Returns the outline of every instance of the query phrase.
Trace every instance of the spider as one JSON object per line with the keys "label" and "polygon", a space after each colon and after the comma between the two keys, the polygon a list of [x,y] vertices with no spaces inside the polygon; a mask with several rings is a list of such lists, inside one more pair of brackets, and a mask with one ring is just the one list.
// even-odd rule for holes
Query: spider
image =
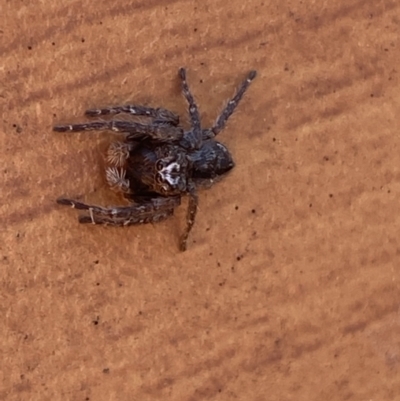
{"label": "spider", "polygon": [[178,115],[166,109],[134,105],[117,106],[100,109],[90,109],[85,112],[85,116],[92,117],[124,113],[147,118],[146,123],[119,119],[101,120],[77,124],[55,125],[52,130],[59,132],[97,130],[107,130],[123,134],[122,140],[111,143],[106,154],[106,179],[110,187],[124,196],[131,203],[127,206],[104,207],[86,204],[75,200],[63,198],[56,199],[58,204],[71,206],[79,210],[86,210],[88,214],[79,216],[79,222],[120,226],[159,222],[171,216],[185,194],[189,196],[186,228],[180,242],[180,250],[186,250],[188,237],[195,221],[198,203],[197,188],[202,187],[210,187],[235,166],[232,157],[226,146],[214,139],[223,129],[252,81],[256,76],[256,71],[250,71],[234,96],[227,104],[212,127],[204,129],[201,125],[199,111],[186,79],[186,70],[180,67],[179,74],[183,94],[188,104],[191,127],[187,132],[180,124]]}

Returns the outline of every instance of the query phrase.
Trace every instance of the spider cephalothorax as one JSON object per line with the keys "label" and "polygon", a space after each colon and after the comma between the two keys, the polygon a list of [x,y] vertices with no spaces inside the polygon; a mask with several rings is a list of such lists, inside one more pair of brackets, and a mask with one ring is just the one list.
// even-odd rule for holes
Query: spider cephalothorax
{"label": "spider cephalothorax", "polygon": [[[191,173],[191,166],[184,149],[182,149],[172,144],[163,144],[152,148],[145,145],[139,146],[131,155],[127,161],[127,167],[128,173],[134,183],[139,181],[148,188],[148,191],[166,195],[178,195],[186,192],[187,186],[187,179]],[[135,184],[131,191],[135,191]]]}
{"label": "spider cephalothorax", "polygon": [[198,203],[197,188],[203,186],[208,187],[233,168],[234,163],[228,149],[214,138],[223,128],[256,75],[256,71],[251,71],[241,85],[235,95],[228,103],[211,129],[201,129],[199,112],[186,80],[186,71],[181,67],[179,74],[182,84],[182,91],[189,105],[191,128],[186,131],[180,125],[178,116],[166,109],[132,105],[118,106],[101,109],[86,110],[86,115],[91,117],[123,113],[150,118],[148,123],[115,119],[78,124],[56,125],[53,130],[60,132],[94,130],[108,130],[121,133],[125,140],[113,142],[107,151],[106,160],[109,165],[106,169],[106,180],[112,189],[121,193],[130,201],[130,205],[105,208],[63,198],[58,199],[57,203],[89,211],[89,215],[83,215],[78,219],[82,223],[126,225],[157,222],[171,216],[175,207],[179,205],[182,195],[189,194],[189,206],[187,220],[187,227],[181,241],[181,249],[185,251],[189,233],[194,223]]}

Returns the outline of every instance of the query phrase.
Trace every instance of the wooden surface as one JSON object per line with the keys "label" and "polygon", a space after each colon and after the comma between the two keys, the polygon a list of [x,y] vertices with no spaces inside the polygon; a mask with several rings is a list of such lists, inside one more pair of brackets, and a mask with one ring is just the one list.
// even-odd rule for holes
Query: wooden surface
{"label": "wooden surface", "polygon": [[[183,1],[53,1],[29,2],[0,0],[0,68],[0,165],[1,183],[0,400],[177,400],[270,400],[400,400],[399,194],[400,190],[399,135],[400,94],[399,69],[400,3],[396,0],[287,1],[231,0]],[[178,253],[178,238],[184,226],[186,202],[172,219],[158,225],[120,229],[78,225],[76,212],[54,204],[57,196],[66,195],[104,204],[116,202],[104,184],[100,153],[111,136],[98,134],[55,134],[51,128],[54,123],[80,121],[86,108],[130,102],[167,107],[185,116],[186,106],[180,93],[177,68],[187,66],[189,80],[201,109],[204,126],[211,124],[224,103],[249,70],[255,68],[260,73],[221,138],[234,155],[237,167],[226,180],[200,195],[200,210],[186,253]]]}

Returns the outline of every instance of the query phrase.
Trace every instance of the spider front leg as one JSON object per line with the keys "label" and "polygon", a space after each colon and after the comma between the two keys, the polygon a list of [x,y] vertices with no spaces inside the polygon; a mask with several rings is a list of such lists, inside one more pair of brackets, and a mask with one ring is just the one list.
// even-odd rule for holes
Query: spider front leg
{"label": "spider front leg", "polygon": [[84,215],[79,216],[79,222],[83,223],[102,224],[107,225],[122,226],[138,224],[155,223],[165,219],[173,214],[174,209],[180,204],[180,197],[170,197],[166,198],[160,197],[149,200],[145,203],[138,204],[134,204],[127,206],[115,206],[107,208],[99,206],[92,205],[69,199],[61,198],[57,200],[58,204],[70,206],[79,210],[87,210],[90,216]]}
{"label": "spider front leg", "polygon": [[175,126],[179,126],[179,116],[168,110],[163,108],[153,108],[144,106],[136,105],[124,105],[120,106],[113,106],[100,109],[90,109],[85,111],[85,115],[93,117],[103,115],[113,115],[117,114],[124,113],[130,114],[138,116],[145,116],[150,117],[159,122],[163,122],[168,123]]}
{"label": "spider front leg", "polygon": [[196,191],[194,187],[190,190],[189,195],[189,202],[186,223],[186,228],[184,233],[182,236],[180,246],[181,251],[185,251],[187,248],[187,243],[188,237],[193,226],[195,221],[196,213],[197,215],[198,203],[198,196]]}
{"label": "spider front leg", "polygon": [[186,70],[183,68],[179,68],[179,75],[182,82],[182,91],[184,96],[188,103],[189,107],[189,114],[191,122],[192,130],[185,134],[185,138],[189,141],[190,146],[195,149],[200,149],[202,142],[202,135],[200,117],[199,111],[197,105],[191,92],[188,85],[186,78]]}
{"label": "spider front leg", "polygon": [[239,87],[235,95],[228,103],[225,108],[219,116],[215,124],[210,130],[216,135],[223,130],[227,122],[227,121],[234,111],[253,80],[256,76],[256,71],[252,70],[254,71],[250,71],[246,79],[242,83]]}
{"label": "spider front leg", "polygon": [[171,124],[165,123],[142,124],[137,122],[118,120],[112,120],[108,121],[96,121],[78,124],[57,125],[53,127],[53,130],[57,132],[66,132],[71,131],[75,132],[91,130],[106,130],[123,133],[127,134],[127,140],[133,140],[150,139],[161,142],[178,141],[183,137],[183,132],[182,128],[169,125]]}

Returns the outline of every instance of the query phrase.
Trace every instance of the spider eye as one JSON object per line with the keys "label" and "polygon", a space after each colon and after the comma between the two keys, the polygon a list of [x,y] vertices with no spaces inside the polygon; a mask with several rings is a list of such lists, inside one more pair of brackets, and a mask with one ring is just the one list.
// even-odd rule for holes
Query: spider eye
{"label": "spider eye", "polygon": [[156,168],[159,172],[160,171],[164,168],[164,164],[162,160],[158,160],[156,163]]}
{"label": "spider eye", "polygon": [[163,184],[164,182],[163,178],[160,174],[156,174],[156,175],[155,179],[158,184]]}

